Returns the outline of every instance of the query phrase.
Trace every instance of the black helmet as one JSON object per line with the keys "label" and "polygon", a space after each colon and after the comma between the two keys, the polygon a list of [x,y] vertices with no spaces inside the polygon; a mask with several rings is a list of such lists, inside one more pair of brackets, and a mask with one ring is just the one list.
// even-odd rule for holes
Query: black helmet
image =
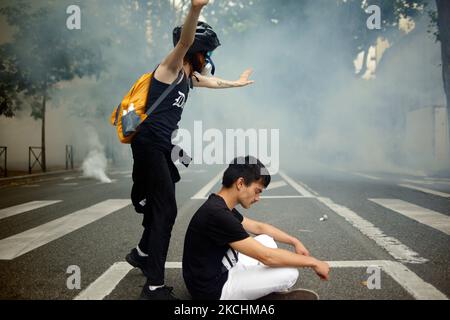
{"label": "black helmet", "polygon": [[[189,48],[188,53],[203,52],[211,52],[217,48],[220,44],[219,40],[216,33],[213,30],[211,26],[204,22],[198,22],[193,45]],[[182,26],[177,26],[173,31],[173,41],[175,47],[178,42],[181,35]]]}

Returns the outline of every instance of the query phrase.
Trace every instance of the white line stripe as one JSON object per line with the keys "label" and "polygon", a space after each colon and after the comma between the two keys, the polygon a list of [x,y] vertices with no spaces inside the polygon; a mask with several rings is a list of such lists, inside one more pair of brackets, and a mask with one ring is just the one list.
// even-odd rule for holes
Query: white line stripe
{"label": "white line stripe", "polygon": [[29,211],[61,202],[63,200],[56,200],[52,201],[33,201],[18,205],[0,210],[0,219],[1,219],[19,214]]}
{"label": "white line stripe", "polygon": [[304,196],[308,196],[312,197],[314,195],[307,190],[301,186],[292,179],[285,174],[284,172],[280,171],[279,172],[280,176],[284,179],[298,192],[302,195]]}
{"label": "white line stripe", "polygon": [[351,172],[352,174],[366,178],[373,180],[381,180],[380,178],[373,176],[365,174],[364,174],[357,172]]}
{"label": "white line stripe", "polygon": [[181,269],[182,267],[182,262],[166,262],[165,264],[165,268],[170,269]]}
{"label": "white line stripe", "polygon": [[73,300],[101,300],[110,294],[118,284],[128,273],[133,267],[126,262],[118,262],[114,264],[105,272],[77,296]]}
{"label": "white line stripe", "polygon": [[62,184],[58,184],[58,186],[76,186],[79,184],[77,183],[60,183]]}
{"label": "white line stripe", "polygon": [[369,260],[367,261],[329,261],[328,263],[331,268],[366,268],[372,266],[376,266],[380,267],[410,294],[416,299],[421,300],[449,300],[445,295],[430,284],[424,281],[413,272],[400,262],[384,260]]}
{"label": "white line stripe", "polygon": [[123,208],[129,205],[131,201],[127,199],[110,199],[84,209],[75,212],[37,227],[2,240],[0,240],[0,260],[11,260],[39,247],[59,238],[80,228]]}
{"label": "white line stripe", "polygon": [[409,179],[403,179],[402,181],[410,183],[420,184],[433,185],[436,183],[432,181],[413,180]]}
{"label": "white line stripe", "polygon": [[383,266],[385,260],[364,260],[360,261],[327,261],[327,262],[331,268],[366,268],[372,266],[379,266],[379,267]]}
{"label": "white line stripe", "polygon": [[[116,262],[105,272],[78,295],[73,300],[102,300],[111,293],[120,282],[133,268],[133,267],[126,262]],[[182,269],[182,262],[165,262],[165,269]]]}
{"label": "white line stripe", "polygon": [[208,183],[201,189],[192,197],[190,198],[195,200],[198,199],[205,199],[210,191],[214,186],[217,182],[219,182],[222,177],[224,172],[227,169],[225,169],[220,172]]}
{"label": "white line stripe", "polygon": [[419,300],[448,300],[448,297],[434,287],[430,284],[424,281],[413,272],[401,263],[393,261],[385,261],[383,266],[385,271],[416,299]]}
{"label": "white line stripe", "polygon": [[446,178],[437,178],[429,177],[425,177],[424,179],[433,181],[438,182],[449,182],[450,184],[450,179]]}
{"label": "white line stripe", "polygon": [[[367,260],[363,261],[327,261],[331,268],[366,268],[372,266],[380,267],[385,272],[416,299],[423,300],[449,300],[446,296],[430,284],[425,282],[409,269],[399,262],[384,260]],[[113,265],[104,273],[77,296],[73,300],[102,300],[112,292],[120,282],[133,268],[126,262],[118,262]],[[182,262],[166,262],[165,269],[182,269]]]}
{"label": "white line stripe", "polygon": [[424,224],[447,234],[450,235],[450,217],[434,211],[400,200],[396,199],[368,199],[371,201],[381,206],[389,209],[401,214],[418,222]]}
{"label": "white line stripe", "polygon": [[399,186],[405,187],[411,189],[417,190],[422,192],[431,194],[443,197],[450,198],[450,194],[433,190],[425,188],[415,186],[407,184],[399,184]]}
{"label": "white line stripe", "polygon": [[282,187],[287,185],[288,184],[284,181],[277,181],[275,182],[271,182],[267,188],[266,190],[271,190]]}
{"label": "white line stripe", "polygon": [[379,229],[371,223],[357,215],[356,213],[345,207],[334,203],[331,199],[318,197],[318,200],[330,209],[342,217],[350,223],[362,233],[374,241],[396,259],[408,263],[426,263],[428,260],[420,256],[415,252],[395,238],[387,236]]}

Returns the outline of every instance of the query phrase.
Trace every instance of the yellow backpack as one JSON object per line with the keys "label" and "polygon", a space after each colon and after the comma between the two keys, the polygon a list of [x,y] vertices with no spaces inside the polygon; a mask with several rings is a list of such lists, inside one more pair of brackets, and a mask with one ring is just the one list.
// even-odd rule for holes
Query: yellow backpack
{"label": "yellow backpack", "polygon": [[129,91],[124,97],[121,103],[116,107],[111,116],[111,124],[116,127],[118,136],[121,143],[130,144],[136,132],[137,128],[154,110],[167,96],[174,88],[184,75],[183,69],[181,70],[177,78],[161,95],[150,108],[146,111],[148,95],[150,94],[149,89],[154,72],[145,74],[140,77]]}

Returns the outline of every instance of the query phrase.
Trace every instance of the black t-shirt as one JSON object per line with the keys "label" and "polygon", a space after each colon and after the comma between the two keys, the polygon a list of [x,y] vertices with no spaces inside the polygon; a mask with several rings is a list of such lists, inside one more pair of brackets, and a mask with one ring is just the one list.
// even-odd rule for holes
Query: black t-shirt
{"label": "black t-shirt", "polygon": [[235,209],[230,211],[223,198],[215,194],[211,194],[208,199],[198,210],[192,218],[187,231],[184,244],[183,261],[183,275],[187,288],[194,299],[210,300],[211,299],[216,300],[220,299],[222,289],[228,277],[228,268],[236,263],[237,259],[237,254],[233,252],[234,257],[236,260],[232,262],[225,255],[230,248],[229,243],[246,239],[249,235],[242,226],[243,216]]}
{"label": "black t-shirt", "polygon": [[[178,129],[178,124],[181,119],[182,112],[185,104],[188,98],[189,88],[189,79],[185,73],[181,80],[169,94],[156,108],[143,123],[139,126],[138,133],[139,139],[158,147],[163,151],[171,151],[173,146],[171,141],[173,132]],[[154,77],[151,79],[150,92],[147,103],[147,111],[167,88],[170,85],[161,82]]]}

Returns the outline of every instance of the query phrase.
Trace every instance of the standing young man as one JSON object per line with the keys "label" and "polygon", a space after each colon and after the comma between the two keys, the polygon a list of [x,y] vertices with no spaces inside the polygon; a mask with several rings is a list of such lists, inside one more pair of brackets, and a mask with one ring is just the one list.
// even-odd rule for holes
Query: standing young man
{"label": "standing young man", "polygon": [[[205,67],[208,63],[213,66],[211,54],[220,44],[216,34],[208,24],[197,21],[203,7],[208,4],[209,0],[191,0],[191,7],[183,26],[175,28],[173,32],[174,48],[160,64],[154,72],[147,104],[152,105],[172,82],[182,76],[174,88],[147,119],[139,126],[138,131],[131,144],[134,162],[133,167],[133,181],[132,200],[136,208],[144,213],[143,223],[144,231],[137,247],[131,250],[126,259],[132,266],[140,268],[146,276],[147,280],[141,293],[141,299],[170,300],[175,298],[172,294],[172,288],[165,286],[164,272],[166,259],[172,230],[177,214],[177,208],[175,196],[175,183],[180,180],[180,176],[171,156],[173,146],[171,140],[173,132],[178,128],[178,124],[191,87],[223,88],[240,87],[253,83],[249,79],[251,71],[247,69],[237,81],[229,81],[203,75]],[[145,196],[146,205],[136,203],[136,194]],[[138,197],[138,202],[143,199]]]}
{"label": "standing young man", "polygon": [[[328,264],[310,256],[309,252],[298,239],[270,225],[243,217],[234,207],[239,204],[246,209],[258,201],[261,193],[270,184],[270,175],[262,163],[253,157],[236,158],[224,172],[221,190],[216,194],[211,194],[208,199],[193,216],[185,236],[183,259],[183,276],[187,287],[193,299],[212,300],[254,300],[275,292],[282,292],[291,288],[297,282],[299,267],[311,267],[321,279],[327,280],[329,272]],[[296,251],[293,252],[277,248],[276,241],[292,245]],[[249,233],[257,235],[254,239]]]}

